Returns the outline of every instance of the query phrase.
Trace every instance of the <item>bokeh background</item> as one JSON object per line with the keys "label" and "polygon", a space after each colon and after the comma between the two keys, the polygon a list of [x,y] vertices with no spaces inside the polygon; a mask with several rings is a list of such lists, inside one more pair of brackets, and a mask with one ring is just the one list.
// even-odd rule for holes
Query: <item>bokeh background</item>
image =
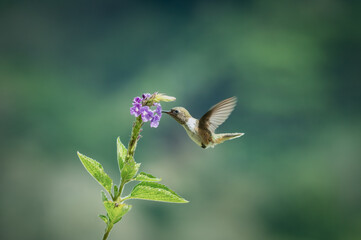
{"label": "bokeh background", "polygon": [[167,116],[163,117],[157,130],[145,125],[135,158],[142,163],[142,170],[163,178],[162,182],[190,201],[190,204],[166,204],[138,200],[130,202],[134,207],[113,230],[109,239],[157,240],[180,239],[257,239],[280,240],[343,239],[361,239],[361,138],[360,87],[361,65],[360,2],[328,0],[308,1],[266,1],[262,0],[214,3],[210,1],[0,1],[0,121],[1,137],[0,152],[1,162],[0,239],[101,239],[105,225],[96,215],[105,213],[100,198],[100,187],[87,173],[76,156],[77,150],[100,161],[109,175],[119,182],[116,160],[116,136],[128,142],[133,119],[129,112],[132,98],[145,92],[159,91],[177,97],[177,102],[163,104],[164,109],[182,105],[198,118],[217,102],[231,96],[238,96],[238,106],[218,132],[246,132],[245,136],[205,151],[194,144],[179,125]]}

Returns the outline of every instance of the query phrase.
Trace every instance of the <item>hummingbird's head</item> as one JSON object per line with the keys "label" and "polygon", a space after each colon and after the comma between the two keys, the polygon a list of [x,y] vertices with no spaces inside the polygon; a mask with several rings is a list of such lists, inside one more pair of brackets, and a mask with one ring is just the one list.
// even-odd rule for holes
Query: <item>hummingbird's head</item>
{"label": "hummingbird's head", "polygon": [[186,123],[187,121],[191,116],[187,110],[185,108],[181,107],[177,107],[173,108],[169,111],[162,111],[165,113],[169,115],[175,119],[178,123],[182,124],[182,125]]}

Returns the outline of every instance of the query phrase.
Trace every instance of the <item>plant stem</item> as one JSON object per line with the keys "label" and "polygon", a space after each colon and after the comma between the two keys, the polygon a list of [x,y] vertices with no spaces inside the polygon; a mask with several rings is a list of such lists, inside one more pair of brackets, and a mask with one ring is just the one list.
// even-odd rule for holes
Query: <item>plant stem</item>
{"label": "plant stem", "polygon": [[103,240],[106,240],[108,237],[110,232],[113,227],[113,224],[112,223],[108,223],[110,224],[108,225],[105,233],[103,237]]}
{"label": "plant stem", "polygon": [[120,184],[120,185],[119,189],[118,194],[115,199],[116,199],[117,202],[119,198],[120,197],[123,190],[124,186],[126,182],[125,182],[122,180]]}
{"label": "plant stem", "polygon": [[132,133],[131,134],[131,138],[129,142],[127,156],[125,161],[127,162],[130,158],[134,156],[134,153],[136,148],[137,142],[139,138],[140,131],[143,124],[143,122],[141,118],[141,116],[138,116],[135,121],[133,125]]}

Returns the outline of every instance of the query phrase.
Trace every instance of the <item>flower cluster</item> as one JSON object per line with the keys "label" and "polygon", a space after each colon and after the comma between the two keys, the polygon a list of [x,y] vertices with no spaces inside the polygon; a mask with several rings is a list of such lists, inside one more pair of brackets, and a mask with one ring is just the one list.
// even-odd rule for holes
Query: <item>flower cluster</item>
{"label": "flower cluster", "polygon": [[[146,93],[142,95],[142,98],[139,97],[135,97],[132,104],[133,105],[130,109],[130,114],[135,116],[136,117],[141,116],[143,122],[147,122],[150,121],[150,126],[153,128],[157,128],[162,115],[162,109],[160,103],[157,103],[153,101],[148,102],[152,96],[151,94],[147,93]],[[156,108],[155,110],[151,110],[151,108],[147,105],[151,105],[151,106],[155,106]]]}

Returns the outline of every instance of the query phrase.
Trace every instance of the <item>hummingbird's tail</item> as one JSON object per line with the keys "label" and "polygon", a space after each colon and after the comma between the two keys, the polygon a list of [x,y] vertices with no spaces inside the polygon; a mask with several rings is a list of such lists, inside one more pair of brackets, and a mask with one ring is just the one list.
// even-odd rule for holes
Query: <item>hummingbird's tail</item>
{"label": "hummingbird's tail", "polygon": [[240,137],[244,135],[244,133],[225,133],[221,134],[215,134],[215,143],[218,144],[224,142],[224,141],[234,139]]}

